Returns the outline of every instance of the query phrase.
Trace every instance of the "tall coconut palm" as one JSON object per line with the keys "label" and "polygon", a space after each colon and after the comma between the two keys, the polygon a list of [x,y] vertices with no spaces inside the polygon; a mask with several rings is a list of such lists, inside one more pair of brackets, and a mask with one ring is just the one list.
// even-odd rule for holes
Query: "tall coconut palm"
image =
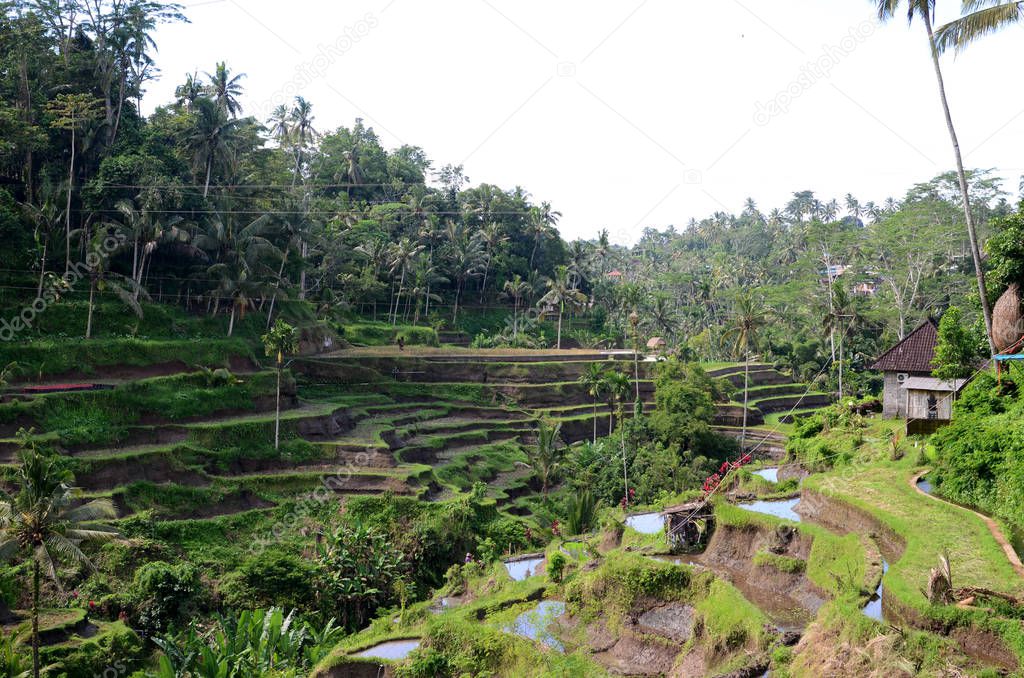
{"label": "tall coconut palm", "polygon": [[529,294],[532,288],[529,282],[522,279],[522,277],[517,273],[512,280],[505,281],[503,288],[503,294],[507,297],[513,299],[514,306],[513,321],[513,335],[517,335],[519,331],[518,321],[520,302],[524,298]]}
{"label": "tall coconut palm", "polygon": [[399,307],[404,288],[406,277],[411,265],[419,254],[426,248],[407,237],[393,244],[391,250],[390,269],[392,276],[399,275],[399,280],[397,290],[390,313],[392,325],[397,325]]}
{"label": "tall coconut palm", "polygon": [[536,255],[540,243],[553,235],[554,229],[562,215],[559,211],[553,210],[551,204],[545,200],[539,207],[532,207],[529,213],[529,229],[534,241],[529,264],[530,268],[533,268]]}
{"label": "tall coconut palm", "polygon": [[573,288],[570,274],[567,266],[563,265],[556,267],[555,276],[546,281],[547,292],[541,299],[539,303],[558,307],[557,339],[556,348],[561,349],[562,323],[566,305],[573,307],[584,304],[587,299],[586,295]]}
{"label": "tall coconut palm", "polygon": [[[908,22],[912,22],[916,16],[920,18],[927,34],[929,50],[937,82],[942,107],[956,162],[956,171],[960,189],[971,252],[975,269],[976,279],[990,350],[995,354],[996,348],[992,335],[992,315],[987,293],[985,275],[970,198],[968,183],[958,139],[946,93],[944,78],[940,62],[940,48],[935,35],[933,25],[935,17],[936,0],[905,0]],[[876,3],[879,19],[885,21],[892,19],[901,7],[901,0],[871,0]],[[985,0],[967,0],[967,7],[972,8],[980,7]],[[965,25],[979,26],[978,22],[969,22]],[[980,35],[975,30],[974,35]]]}
{"label": "tall coconut palm", "polygon": [[241,80],[245,77],[245,73],[232,75],[231,70],[227,67],[225,62],[217,62],[214,73],[204,73],[209,80],[209,91],[218,107],[233,118],[243,110],[238,100],[242,93]]}
{"label": "tall coconut palm", "polygon": [[214,168],[229,168],[233,160],[240,127],[239,121],[230,119],[225,110],[209,98],[203,97],[196,100],[195,104],[193,124],[185,143],[186,148],[192,153],[193,172],[204,174],[204,185],[203,198],[208,196]]}
{"label": "tall coconut palm", "polygon": [[974,42],[988,34],[996,32],[1009,25],[1024,22],[1024,0],[964,0],[963,5],[968,14],[956,20],[939,27],[936,31],[936,45],[941,52],[951,48],[961,51]]}
{"label": "tall coconut palm", "polygon": [[484,271],[481,285],[480,302],[482,304],[484,300],[489,273],[495,254],[500,246],[509,240],[501,224],[496,222],[490,222],[480,230],[480,236],[484,249]]}
{"label": "tall coconut palm", "polygon": [[632,393],[632,387],[628,376],[620,371],[609,374],[607,383],[609,392],[614,398],[620,436],[620,444],[623,463],[624,485],[624,500],[628,503],[629,492],[627,467],[628,468],[625,442],[624,411],[624,404]]}
{"label": "tall coconut palm", "polygon": [[453,309],[452,321],[453,327],[457,321],[459,306],[466,281],[470,278],[480,275],[480,269],[484,262],[484,250],[479,231],[471,234],[464,225],[451,221],[445,233],[448,238],[448,260],[450,276],[456,282],[456,291]]}
{"label": "tall coconut palm", "polygon": [[31,561],[32,583],[32,639],[33,675],[37,678],[40,674],[39,649],[39,611],[41,574],[45,572],[60,589],[61,584],[57,574],[58,562],[70,562],[83,564],[92,571],[96,568],[80,548],[83,543],[108,541],[118,537],[111,527],[95,523],[100,520],[117,518],[110,500],[95,500],[76,506],[74,491],[71,486],[73,478],[56,457],[43,454],[31,443],[31,434],[21,431],[24,448],[16,475],[17,494],[10,495],[0,490],[0,562],[6,562],[18,556]]}
{"label": "tall coconut palm", "polygon": [[193,108],[195,101],[204,94],[204,88],[196,73],[191,73],[186,75],[186,79],[184,83],[176,88],[175,95],[178,105],[185,107],[186,111],[191,112]]}
{"label": "tall coconut palm", "polygon": [[725,333],[725,338],[732,341],[732,349],[734,357],[742,357],[745,366],[744,378],[743,420],[740,442],[741,448],[745,440],[747,421],[747,407],[748,399],[750,355],[752,350],[756,350],[759,344],[760,330],[768,323],[767,314],[749,290],[739,293],[735,303],[733,317]]}
{"label": "tall coconut palm", "polygon": [[564,445],[561,438],[561,422],[554,423],[544,419],[539,419],[537,423],[537,441],[535,446],[527,449],[527,454],[530,464],[542,482],[542,492],[546,494],[550,485],[561,465],[561,461],[564,454]]}
{"label": "tall coconut palm", "polygon": [[305,150],[320,137],[319,133],[313,126],[312,104],[302,96],[296,97],[294,106],[289,115],[291,141],[294,145],[295,165],[293,176],[293,187],[297,182],[298,178],[302,175],[302,167]]}
{"label": "tall coconut palm", "polygon": [[596,362],[591,362],[578,380],[579,383],[593,400],[593,441],[596,445],[597,433],[597,407],[598,401],[604,394],[607,385],[605,372],[602,366]]}

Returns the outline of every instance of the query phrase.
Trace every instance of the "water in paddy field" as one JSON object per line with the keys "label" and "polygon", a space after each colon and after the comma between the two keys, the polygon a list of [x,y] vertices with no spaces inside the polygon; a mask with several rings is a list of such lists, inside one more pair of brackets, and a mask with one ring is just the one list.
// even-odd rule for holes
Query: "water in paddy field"
{"label": "water in paddy field", "polygon": [[541,601],[535,608],[519,615],[510,627],[506,627],[505,631],[539,642],[560,652],[564,652],[564,647],[560,641],[549,632],[549,628],[553,620],[563,615],[566,609],[565,603],[560,601]]}
{"label": "water in paddy field", "polygon": [[537,576],[540,572],[540,566],[544,559],[543,557],[535,557],[511,561],[505,561],[504,565],[510,576],[515,581],[522,581],[532,576]]}
{"label": "water in paddy field", "polygon": [[[879,621],[883,620],[882,600],[883,588],[881,580],[876,590],[868,602],[862,610],[863,614],[871,618]],[[883,559],[882,563],[883,571],[883,575],[888,572],[889,564]]]}
{"label": "water in paddy field", "polygon": [[758,476],[772,483],[778,483],[778,468],[767,468],[752,472],[753,475]]}
{"label": "water in paddy field", "polygon": [[766,501],[759,501],[737,504],[738,507],[749,511],[770,515],[785,520],[793,522],[801,522],[801,516],[793,510],[799,501],[799,497],[790,499]]}
{"label": "water in paddy field", "polygon": [[659,513],[646,513],[626,517],[625,525],[642,534],[656,534],[664,529],[664,517]]}
{"label": "water in paddy field", "polygon": [[917,487],[922,491],[928,494],[933,494],[934,488],[931,482],[924,477],[917,480]]}
{"label": "water in paddy field", "polygon": [[408,639],[404,640],[387,641],[379,644],[355,654],[355,656],[360,657],[395,660],[400,660],[404,659],[414,650],[420,646],[420,639]]}

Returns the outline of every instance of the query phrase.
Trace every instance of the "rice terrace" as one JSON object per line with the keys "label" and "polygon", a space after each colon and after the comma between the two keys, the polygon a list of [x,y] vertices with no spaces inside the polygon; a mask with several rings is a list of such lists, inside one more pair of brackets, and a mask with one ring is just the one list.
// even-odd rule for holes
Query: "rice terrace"
{"label": "rice terrace", "polygon": [[1019,59],[1024,1],[783,0],[770,3],[559,2],[357,0],[352,3],[128,0],[0,0],[0,582],[0,678],[426,678],[435,676],[1024,677],[1024,179],[1020,165],[1024,95],[1000,76]]}

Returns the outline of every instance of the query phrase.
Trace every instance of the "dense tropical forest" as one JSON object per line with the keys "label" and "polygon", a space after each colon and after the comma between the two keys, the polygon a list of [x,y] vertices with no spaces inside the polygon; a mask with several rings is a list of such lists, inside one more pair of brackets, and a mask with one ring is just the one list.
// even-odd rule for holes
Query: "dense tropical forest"
{"label": "dense tropical forest", "polygon": [[[155,35],[161,24],[188,22],[185,7],[159,0],[0,0],[0,552],[0,676],[180,676],[687,675],[1002,675],[1020,671],[1024,655],[1022,395],[1014,362],[996,376],[986,361],[997,350],[1021,348],[995,339],[994,325],[1019,322],[1024,266],[1024,183],[991,168],[959,168],[879,196],[823,196],[797,186],[784,205],[743,204],[679,226],[644,229],[635,243],[611,243],[606,224],[594,224],[591,237],[567,241],[559,231],[559,206],[521,186],[473,183],[472,168],[434,161],[446,149],[388,148],[364,120],[324,130],[318,103],[299,96],[261,120],[245,111],[246,64],[223,61],[191,74],[160,73]],[[953,422],[932,435],[908,435],[904,422],[880,417],[882,377],[870,364],[928,319],[938,319],[933,376],[941,380],[972,379],[952,405]],[[958,48],[1022,16],[1022,2],[969,3],[964,21],[933,28],[931,3],[908,3],[937,49]],[[142,100],[155,78],[181,78],[174,98],[143,116]],[[792,506],[799,498],[801,514],[746,511],[751,502]],[[375,647],[414,641],[400,656],[373,654]],[[879,2],[883,21],[904,10],[900,2]],[[559,611],[538,623],[534,608]]]}

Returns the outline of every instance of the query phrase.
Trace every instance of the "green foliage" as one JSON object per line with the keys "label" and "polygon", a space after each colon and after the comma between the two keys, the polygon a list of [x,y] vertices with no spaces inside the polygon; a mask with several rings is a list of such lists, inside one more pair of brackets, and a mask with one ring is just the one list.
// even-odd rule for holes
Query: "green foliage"
{"label": "green foliage", "polygon": [[563,574],[567,561],[564,555],[560,551],[550,555],[547,560],[547,576],[552,581],[558,583],[562,581]]}
{"label": "green foliage", "polygon": [[394,345],[401,336],[406,345],[413,345],[436,346],[440,344],[436,330],[430,327],[408,326],[395,326],[385,323],[360,322],[358,323],[347,323],[342,326],[344,338],[350,343],[356,346],[371,346]]}
{"label": "green foliage", "polygon": [[42,656],[44,663],[54,666],[56,674],[68,678],[93,678],[98,675],[102,675],[112,668],[121,675],[128,675],[143,666],[147,655],[147,648],[135,632],[120,622],[105,624],[100,633],[76,646],[63,646],[59,645],[43,649]]}
{"label": "green foliage", "polygon": [[564,522],[566,534],[571,535],[579,535],[589,531],[594,527],[597,513],[597,502],[592,492],[588,489],[581,489],[569,495],[566,501],[566,517]]}
{"label": "green foliage", "polygon": [[968,333],[962,325],[962,314],[956,306],[950,306],[941,318],[938,329],[938,341],[933,362],[933,376],[940,379],[948,380],[968,378],[974,371],[974,366],[978,358],[977,343]]}
{"label": "green foliage", "polygon": [[308,673],[344,635],[344,631],[330,622],[321,627],[315,627],[297,617],[294,611],[286,615],[278,607],[267,610],[243,611],[236,617],[218,617],[211,630],[200,633],[198,625],[194,623],[181,633],[156,638],[155,642],[162,651],[154,677],[159,678],[173,678],[184,675],[211,676],[258,676],[271,675],[294,678]]}
{"label": "green foliage", "polygon": [[312,563],[296,555],[274,549],[270,549],[248,558],[238,569],[231,572],[221,579],[217,592],[223,597],[224,604],[233,609],[263,609],[271,607],[279,607],[287,609],[313,609],[315,597],[315,581],[318,571]]}
{"label": "green foliage", "polygon": [[760,567],[767,567],[772,568],[780,572],[791,574],[799,574],[805,571],[807,564],[805,560],[776,554],[765,551],[759,551],[755,556],[753,560],[754,564]]}
{"label": "green foliage", "polygon": [[1012,283],[1024,284],[1024,210],[994,221],[996,233],[984,244],[988,255],[989,277],[989,291],[997,295]]}
{"label": "green foliage", "polygon": [[658,364],[655,380],[656,390],[656,409],[650,418],[652,425],[665,443],[678,445],[680,449],[701,453],[704,447],[713,444],[714,435],[709,428],[715,414],[715,401],[721,388],[716,381],[706,375],[699,365],[682,363],[673,359]]}
{"label": "green foliage", "polygon": [[192,621],[208,604],[209,594],[196,567],[186,562],[175,564],[160,561],[145,564],[136,571],[131,590],[130,597],[137,611],[137,625],[151,635],[165,631],[172,625]]}

